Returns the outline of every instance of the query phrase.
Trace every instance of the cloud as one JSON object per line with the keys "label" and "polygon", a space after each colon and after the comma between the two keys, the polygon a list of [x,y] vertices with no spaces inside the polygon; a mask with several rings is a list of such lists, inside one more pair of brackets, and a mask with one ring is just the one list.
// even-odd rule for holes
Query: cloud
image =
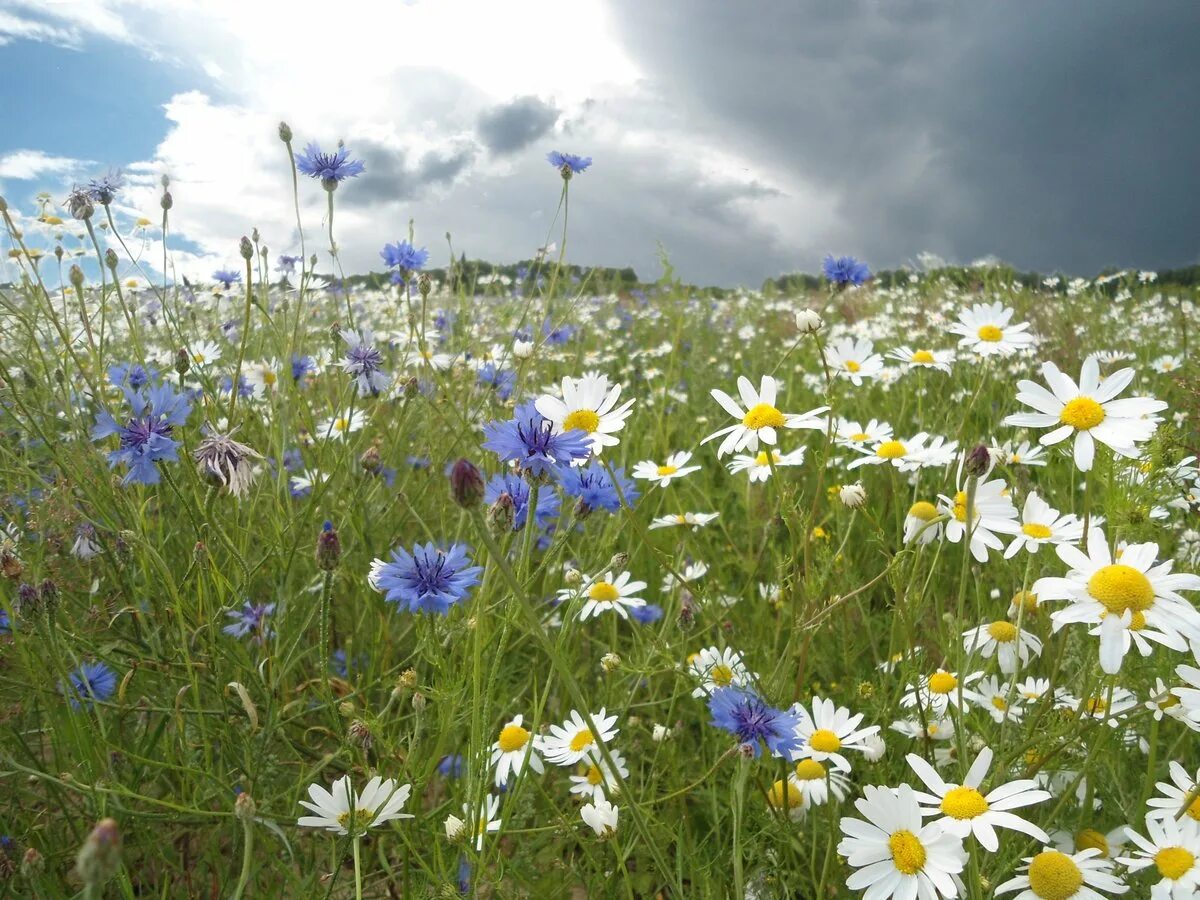
{"label": "cloud", "polygon": [[553,127],[559,116],[559,111],[552,105],[535,96],[530,95],[517,98],[510,102],[496,106],[483,112],[478,120],[478,132],[484,143],[491,152],[498,155],[507,155],[523,149],[546,133]]}
{"label": "cloud", "polygon": [[26,149],[10,152],[0,157],[0,178],[19,180],[34,180],[50,175],[70,174],[95,164],[89,161],[49,155],[40,150],[30,150]]}

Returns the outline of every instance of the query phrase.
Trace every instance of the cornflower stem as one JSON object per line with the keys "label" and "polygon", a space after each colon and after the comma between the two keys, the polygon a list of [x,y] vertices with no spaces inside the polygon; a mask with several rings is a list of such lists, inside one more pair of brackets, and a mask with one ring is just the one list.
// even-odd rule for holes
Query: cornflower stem
{"label": "cornflower stem", "polygon": [[744,808],[746,783],[749,771],[748,760],[742,759],[733,783],[733,801],[732,805],[733,821],[733,846],[732,850],[735,897],[745,897],[741,839]]}
{"label": "cornflower stem", "polygon": [[319,653],[323,691],[326,699],[331,699],[330,676],[330,632],[331,602],[333,575],[333,571],[325,571],[323,578],[319,616]]}
{"label": "cornflower stem", "polygon": [[243,821],[243,855],[242,864],[238,881],[233,896],[233,900],[241,900],[249,881],[253,856],[254,834],[251,821]]}
{"label": "cornflower stem", "polygon": [[355,894],[356,900],[362,900],[363,895],[362,890],[361,851],[361,836],[355,836],[353,839],[353,852],[355,887]]}
{"label": "cornflower stem", "polygon": [[242,371],[244,363],[250,323],[250,318],[252,303],[252,272],[251,259],[246,259],[245,299],[243,320],[239,344],[238,360],[231,385],[231,392],[228,416],[230,427],[233,423],[233,417],[236,401],[239,391]]}
{"label": "cornflower stem", "polygon": [[[330,247],[330,253],[333,260],[340,268],[340,262],[333,232],[334,212],[334,191],[326,188],[328,202],[327,211],[328,232]],[[342,284],[346,302],[347,321],[350,328],[354,329],[354,319],[349,292],[345,290],[345,279],[343,275]]]}
{"label": "cornflower stem", "polygon": [[106,301],[105,297],[107,285],[105,273],[105,262],[94,229],[89,218],[83,220],[96,253],[101,281],[100,302],[101,321],[99,347],[99,365],[103,368],[104,339],[106,316]]}
{"label": "cornflower stem", "polygon": [[562,191],[563,223],[562,237],[557,261],[547,291],[546,319],[552,322],[552,314],[554,293],[565,256],[567,241],[567,231],[569,212],[569,180],[564,178]]}
{"label": "cornflower stem", "polygon": [[[971,544],[976,520],[974,503],[978,479],[975,475],[970,475],[967,482],[966,497],[966,524],[963,540],[963,550],[956,604],[956,627],[960,628],[965,616],[965,602],[971,556]],[[958,720],[955,736],[960,770],[965,780],[967,765],[965,751],[965,729],[963,720],[963,682],[967,657],[966,645],[962,640],[958,641],[960,658],[957,674],[957,714]]]}

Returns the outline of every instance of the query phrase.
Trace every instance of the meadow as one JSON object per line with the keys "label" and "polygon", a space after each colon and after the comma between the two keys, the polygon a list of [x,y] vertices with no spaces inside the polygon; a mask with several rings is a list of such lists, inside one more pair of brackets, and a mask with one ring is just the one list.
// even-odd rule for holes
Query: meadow
{"label": "meadow", "polygon": [[[1160,284],[1149,271],[1024,283],[1000,265],[872,275],[859,260],[829,257],[813,288],[716,291],[685,286],[667,264],[658,282],[631,284],[569,265],[568,205],[596,176],[588,158],[551,153],[545,195],[556,225],[514,278],[455,263],[435,271],[410,225],[380,251],[384,275],[356,279],[339,265],[335,210],[361,170],[349,147],[300,149],[284,127],[279,166],[293,166],[298,226],[294,234],[230,236],[231,267],[202,282],[175,274],[164,237],[188,215],[164,179],[161,209],[135,223],[121,208],[122,178],[110,175],[38,204],[1,203],[11,282],[0,288],[0,776],[0,892],[7,896],[157,897],[990,898],[1200,897],[1200,874],[1200,543],[1194,288]],[[301,222],[299,196],[327,198],[325,221]]]}

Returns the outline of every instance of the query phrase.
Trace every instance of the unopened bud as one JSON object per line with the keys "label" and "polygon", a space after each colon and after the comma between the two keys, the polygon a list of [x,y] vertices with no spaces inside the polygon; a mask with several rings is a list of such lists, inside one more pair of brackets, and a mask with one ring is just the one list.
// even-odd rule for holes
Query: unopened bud
{"label": "unopened bud", "polygon": [[577,586],[582,582],[583,578],[581,571],[571,566],[565,573],[564,578],[565,583],[569,586]]}
{"label": "unopened bud", "polygon": [[247,791],[243,791],[237,795],[234,807],[235,817],[241,821],[247,823],[251,822],[254,818],[256,814],[256,804],[251,795]]}
{"label": "unopened bud", "polygon": [[160,199],[160,206],[165,211],[169,211],[173,205],[173,198],[171,192],[163,190],[164,191]]}
{"label": "unopened bud", "polygon": [[122,839],[118,824],[113,818],[105,818],[96,825],[80,849],[76,861],[76,873],[88,887],[100,886],[107,882],[119,869]]}
{"label": "unopened bud", "polygon": [[423,297],[427,297],[431,291],[432,287],[432,281],[428,274],[422,272],[418,279],[418,289]]}
{"label": "unopened bud", "polygon": [[191,359],[188,351],[184,348],[180,348],[176,351],[174,367],[177,373],[181,376],[185,375],[189,370],[191,366]]}
{"label": "unopened bud", "polygon": [[114,250],[110,248],[106,250],[104,257],[105,264],[110,270],[115,272],[119,262],[118,257]]}
{"label": "unopened bud", "polygon": [[253,255],[253,247],[249,238],[243,235],[239,242],[239,252],[243,259],[249,261]]}
{"label": "unopened bud", "polygon": [[506,491],[501,493],[497,499],[487,510],[487,523],[490,530],[495,534],[503,534],[513,530],[515,518],[515,507],[511,495]]}
{"label": "unopened bud", "polygon": [[378,446],[372,445],[363,452],[359,459],[360,466],[368,473],[375,474],[381,470],[382,466],[382,461],[380,452]]}
{"label": "unopened bud", "polygon": [[866,492],[861,482],[850,485],[843,485],[839,490],[839,499],[847,508],[854,509],[858,509],[864,506],[866,502]]}
{"label": "unopened bud", "polygon": [[280,121],[278,128],[278,134],[281,141],[288,143],[292,140],[293,134],[291,129],[285,121]]}
{"label": "unopened bud", "polygon": [[84,282],[84,274],[79,265],[73,264],[69,270],[69,280],[71,284],[77,291],[82,289]]}
{"label": "unopened bud", "polygon": [[319,569],[329,572],[337,568],[341,555],[340,541],[338,535],[331,522],[326,521],[318,538],[315,555]]}
{"label": "unopened bud", "polygon": [[621,665],[621,658],[615,653],[609,652],[602,657],[600,663],[602,670],[606,673],[610,673],[616,670]]}
{"label": "unopened bud", "polygon": [[427,704],[427,700],[424,694],[415,691],[411,701],[414,712],[419,713],[423,712]]}
{"label": "unopened bud", "polygon": [[485,486],[482,475],[477,467],[471,462],[465,458],[460,458],[453,464],[450,474],[451,496],[457,504],[464,508],[475,508],[482,500]]}
{"label": "unopened bud", "polygon": [[368,725],[360,719],[353,720],[348,728],[347,735],[349,742],[364,749],[369,751],[373,745],[373,735]]}
{"label": "unopened bud", "polygon": [[626,552],[622,551],[613,555],[609,561],[608,568],[619,571],[624,569],[628,566],[630,559],[630,555]]}
{"label": "unopened bud", "polygon": [[968,453],[964,462],[963,471],[968,477],[978,479],[987,474],[991,465],[991,458],[987,445],[979,444]]}
{"label": "unopened bud", "polygon": [[821,317],[815,310],[808,309],[798,310],[795,314],[795,323],[798,331],[802,334],[810,334],[815,333],[823,327],[823,321]]}

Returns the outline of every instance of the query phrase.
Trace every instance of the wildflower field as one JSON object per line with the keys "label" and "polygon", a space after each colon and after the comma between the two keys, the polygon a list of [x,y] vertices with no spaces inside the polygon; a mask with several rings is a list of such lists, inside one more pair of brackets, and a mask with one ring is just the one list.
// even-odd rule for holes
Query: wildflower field
{"label": "wildflower field", "polygon": [[[298,227],[270,236],[231,222],[229,266],[201,284],[175,273],[164,236],[187,212],[164,178],[161,209],[136,224],[121,208],[122,178],[113,174],[38,204],[1,203],[10,279],[0,290],[0,832],[0,890],[5,896],[180,897],[1067,898],[1200,897],[1200,541],[1194,291],[1133,270],[1088,280],[1020,279],[1003,267],[893,273],[884,279],[851,257],[825,259],[821,279],[762,291],[701,290],[678,282],[668,264],[655,284],[572,267],[571,198],[602,187],[599,163],[556,151],[547,165],[545,246],[513,277],[458,259],[434,271],[420,235],[455,223],[399,224],[374,276],[341,271],[335,209],[363,168],[348,147],[301,149],[284,125],[278,165],[293,167]],[[303,221],[300,198],[322,198],[324,221]]]}

